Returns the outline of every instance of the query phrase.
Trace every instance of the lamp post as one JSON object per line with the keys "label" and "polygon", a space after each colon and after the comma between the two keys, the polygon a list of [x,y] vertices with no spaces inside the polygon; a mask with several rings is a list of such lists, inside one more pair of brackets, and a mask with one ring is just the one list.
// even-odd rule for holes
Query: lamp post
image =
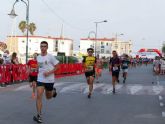
{"label": "lamp post", "polygon": [[95,38],[95,56],[97,56],[97,50],[96,52],[97,42],[97,33],[98,23],[103,23],[108,21],[106,20],[102,20],[104,21],[94,22],[96,27],[96,31],[94,32],[96,33]]}
{"label": "lamp post", "polygon": [[[88,39],[90,39],[90,34],[92,34],[92,32],[95,36],[96,39],[96,32],[92,31],[91,30],[88,34]],[[93,40],[93,48],[95,48],[95,45]],[[96,52],[95,50],[94,52]]]}
{"label": "lamp post", "polygon": [[115,50],[119,49],[117,48],[117,44],[118,36],[125,35],[123,33],[119,34],[116,33],[115,38]]}
{"label": "lamp post", "polygon": [[[26,5],[26,64],[28,60],[28,40],[29,32],[28,28],[29,22],[29,0],[23,1],[25,0],[20,0],[22,2]],[[14,3],[10,14],[8,14],[11,18],[15,18],[17,15],[16,13],[15,15],[15,4],[20,1],[18,0],[16,0]]]}

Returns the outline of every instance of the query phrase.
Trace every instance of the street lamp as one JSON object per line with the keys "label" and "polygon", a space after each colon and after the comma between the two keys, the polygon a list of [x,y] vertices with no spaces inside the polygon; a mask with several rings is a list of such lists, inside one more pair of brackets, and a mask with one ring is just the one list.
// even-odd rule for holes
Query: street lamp
{"label": "street lamp", "polygon": [[115,38],[117,43],[118,38],[117,40],[118,35],[119,36],[124,35],[123,33],[119,34],[116,33]]}
{"label": "street lamp", "polygon": [[102,20],[104,21],[94,22],[96,26],[96,30],[95,34],[96,32],[95,39],[95,58],[97,55],[96,56],[97,53],[96,49],[97,45],[97,31],[98,23],[104,23],[108,21],[106,20]]}
{"label": "street lamp", "polygon": [[[29,21],[29,0],[23,1],[25,0],[19,0],[22,2],[26,5],[26,64],[28,60],[28,39],[29,33],[28,29]],[[18,0],[16,0],[14,3],[10,14],[7,14],[12,18],[14,18],[18,15],[16,14],[15,13],[15,8],[14,8],[16,3],[20,1]]]}
{"label": "street lamp", "polygon": [[117,49],[118,45],[117,44],[118,36],[125,35],[123,33],[119,34],[116,33],[115,38],[115,48],[117,51],[118,47]]}
{"label": "street lamp", "polygon": [[[88,39],[90,39],[90,35],[93,33],[95,36],[96,39],[96,32],[92,31],[91,30],[88,34]],[[93,48],[95,48],[94,41],[93,42]],[[94,52],[96,52],[95,50]]]}

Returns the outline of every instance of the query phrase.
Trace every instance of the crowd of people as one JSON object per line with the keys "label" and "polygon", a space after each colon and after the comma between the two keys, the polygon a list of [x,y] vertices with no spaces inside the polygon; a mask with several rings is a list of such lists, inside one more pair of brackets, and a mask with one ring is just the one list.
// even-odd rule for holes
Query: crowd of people
{"label": "crowd of people", "polygon": [[5,50],[3,55],[0,59],[0,65],[7,64],[19,64],[20,63],[18,59],[17,54],[16,52],[13,52],[12,55],[10,55],[9,50]]}

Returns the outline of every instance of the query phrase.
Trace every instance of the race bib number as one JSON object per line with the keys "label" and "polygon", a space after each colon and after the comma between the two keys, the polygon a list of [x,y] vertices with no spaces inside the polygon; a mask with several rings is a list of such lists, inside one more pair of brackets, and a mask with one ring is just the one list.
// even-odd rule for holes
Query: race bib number
{"label": "race bib number", "polygon": [[35,68],[31,68],[31,72],[37,72],[37,69]]}
{"label": "race bib number", "polygon": [[94,67],[92,66],[87,66],[87,71],[93,71]]}
{"label": "race bib number", "polygon": [[127,66],[127,63],[124,63],[123,66]]}
{"label": "race bib number", "polygon": [[118,69],[118,67],[113,67],[113,71],[117,71]]}

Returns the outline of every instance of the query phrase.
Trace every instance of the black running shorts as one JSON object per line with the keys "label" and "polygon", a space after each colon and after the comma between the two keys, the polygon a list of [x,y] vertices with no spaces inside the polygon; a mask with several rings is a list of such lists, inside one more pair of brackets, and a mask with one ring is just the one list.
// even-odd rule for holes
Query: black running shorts
{"label": "black running shorts", "polygon": [[30,74],[29,78],[29,82],[33,82],[33,81],[37,82],[37,76],[31,76]]}
{"label": "black running shorts", "polygon": [[54,83],[49,83],[37,82],[37,87],[42,86],[44,87],[46,91],[52,91],[53,89],[53,87]]}
{"label": "black running shorts", "polygon": [[119,75],[119,71],[112,71],[112,76],[118,77]]}
{"label": "black running shorts", "polygon": [[95,71],[91,71],[89,72],[85,72],[85,76],[88,77],[92,76],[95,77]]}

